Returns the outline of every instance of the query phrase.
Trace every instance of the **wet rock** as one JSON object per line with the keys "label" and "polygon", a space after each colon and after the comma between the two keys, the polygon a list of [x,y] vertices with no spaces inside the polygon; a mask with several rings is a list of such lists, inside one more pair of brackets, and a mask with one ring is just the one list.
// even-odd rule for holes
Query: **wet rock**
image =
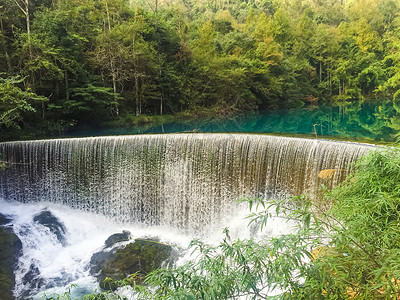
{"label": "wet rock", "polygon": [[29,284],[30,291],[31,290],[32,290],[40,288],[44,286],[45,282],[39,277],[40,273],[39,269],[33,264],[31,264],[29,270],[24,276],[22,279],[22,283],[25,285]]}
{"label": "wet rock", "polygon": [[120,242],[127,241],[131,238],[131,234],[129,231],[125,231],[125,230],[121,233],[117,233],[110,236],[105,242],[105,247],[108,248],[109,248]]}
{"label": "wet rock", "polygon": [[93,254],[90,261],[90,266],[91,264],[90,270],[90,274],[95,276],[99,275],[102,269],[102,266],[108,261],[115,255],[116,249],[114,251],[110,251],[104,250]]}
{"label": "wet rock", "polygon": [[0,215],[0,226],[6,225],[11,223],[12,219],[11,217],[1,214]]}
{"label": "wet rock", "polygon": [[[125,230],[121,233],[117,233],[110,236],[105,242],[105,246],[103,250],[92,255],[90,263],[91,267],[90,271],[92,275],[93,274],[98,274],[101,270],[101,265],[105,262],[109,260],[115,253],[118,248],[117,244],[124,241],[128,241],[130,239],[131,233]],[[124,246],[119,246],[122,247]]]}
{"label": "wet rock", "polygon": [[[137,273],[138,281],[135,283],[140,283],[139,279],[154,270],[161,267],[164,264],[172,264],[175,260],[176,256],[176,252],[172,246],[151,240],[143,239],[136,239],[135,242],[126,245],[118,249],[113,249],[107,252],[107,249],[93,255],[91,261],[92,264],[91,273],[96,276],[99,280],[101,288],[106,290],[115,289],[117,285],[112,281],[121,280],[132,274]],[[108,280],[109,278],[113,280]]]}
{"label": "wet rock", "polygon": [[[0,287],[1,295],[0,299],[3,300],[15,299],[13,295],[12,290],[15,284],[14,267],[17,263],[18,258],[21,254],[22,248],[22,244],[19,238],[13,231],[12,227],[8,227],[0,226]],[[9,221],[5,222],[4,220],[11,220],[5,216],[0,214],[0,223],[4,225],[9,223]]]}
{"label": "wet rock", "polygon": [[62,245],[66,245],[65,235],[66,231],[66,229],[63,223],[55,216],[49,211],[45,210],[34,216],[33,220],[37,223],[42,225],[48,228],[52,234],[53,233],[56,236],[58,240]]}

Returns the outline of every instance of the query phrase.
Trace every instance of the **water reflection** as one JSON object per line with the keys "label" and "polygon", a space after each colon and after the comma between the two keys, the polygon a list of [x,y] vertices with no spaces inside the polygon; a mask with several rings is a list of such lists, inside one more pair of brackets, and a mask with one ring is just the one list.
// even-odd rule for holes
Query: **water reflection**
{"label": "water reflection", "polygon": [[82,135],[107,135],[151,133],[196,132],[235,132],[258,133],[270,133],[323,138],[328,137],[359,141],[392,142],[396,140],[399,135],[400,127],[400,106],[390,101],[377,101],[373,102],[347,102],[316,107],[309,107],[297,109],[290,109],[275,111],[268,111],[255,114],[242,115],[231,118],[219,118],[173,122],[159,126],[146,126],[104,130],[100,132],[82,133]]}

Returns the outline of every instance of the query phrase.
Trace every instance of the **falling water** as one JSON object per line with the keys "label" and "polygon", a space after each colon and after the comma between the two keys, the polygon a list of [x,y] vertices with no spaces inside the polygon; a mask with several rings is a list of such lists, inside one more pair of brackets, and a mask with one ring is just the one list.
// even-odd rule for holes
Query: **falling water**
{"label": "falling water", "polygon": [[[102,249],[105,241],[110,235],[126,230],[130,231],[132,238],[145,238],[158,239],[162,242],[182,248],[187,247],[190,237],[165,227],[152,227],[138,226],[114,222],[103,216],[74,210],[65,206],[51,203],[25,203],[7,202],[0,199],[0,213],[5,215],[12,219],[12,228],[21,241],[23,251],[14,270],[16,282],[14,292],[16,299],[28,299],[32,300],[48,299],[52,297],[43,297],[44,291],[48,296],[55,292],[61,294],[73,283],[79,286],[73,289],[72,299],[79,299],[84,295],[99,289],[97,279],[90,272],[90,264],[91,256]],[[37,222],[33,218],[43,211],[47,211],[57,218],[57,221],[65,227],[65,231],[62,235],[63,242],[59,241],[49,228]],[[0,287],[0,299],[3,299],[2,291]]]}
{"label": "falling water", "polygon": [[306,193],[315,197],[321,184],[329,187],[338,184],[346,175],[348,171],[334,172],[331,179],[318,178],[319,171],[326,169],[349,170],[351,163],[371,147],[352,143],[258,135],[231,134],[170,134],[160,135],[117,136],[0,143],[1,158],[9,163],[6,170],[0,173],[0,197],[25,203],[46,202],[66,205],[71,208],[102,214],[119,222],[140,223],[151,225],[165,225],[193,232],[225,222],[237,208],[236,201],[239,197]]}

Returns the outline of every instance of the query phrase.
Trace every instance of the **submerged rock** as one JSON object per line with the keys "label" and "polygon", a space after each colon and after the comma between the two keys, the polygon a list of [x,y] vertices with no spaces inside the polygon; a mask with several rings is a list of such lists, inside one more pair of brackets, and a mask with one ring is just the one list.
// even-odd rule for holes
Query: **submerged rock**
{"label": "submerged rock", "polygon": [[13,231],[12,227],[5,227],[4,225],[9,223],[11,219],[4,215],[0,214],[0,279],[0,290],[1,292],[0,299],[3,300],[15,299],[12,292],[15,284],[14,267],[17,263],[18,259],[21,254],[22,248],[22,244],[19,238]]}
{"label": "submerged rock", "polygon": [[53,233],[56,236],[58,241],[63,245],[66,245],[65,235],[66,231],[66,229],[63,223],[55,216],[49,211],[48,210],[44,210],[38,214],[34,216],[33,220],[37,223],[42,225],[48,228],[52,234]]}
{"label": "submerged rock", "polygon": [[[96,276],[99,280],[101,288],[106,290],[115,289],[117,285],[112,281],[121,280],[132,274],[137,273],[137,278],[141,278],[164,264],[172,264],[175,260],[175,254],[176,252],[172,246],[152,240],[144,239],[136,239],[135,242],[126,245],[118,249],[113,249],[109,251],[106,249],[93,255],[91,261],[92,266],[91,273]],[[107,278],[113,279],[109,281]]]}

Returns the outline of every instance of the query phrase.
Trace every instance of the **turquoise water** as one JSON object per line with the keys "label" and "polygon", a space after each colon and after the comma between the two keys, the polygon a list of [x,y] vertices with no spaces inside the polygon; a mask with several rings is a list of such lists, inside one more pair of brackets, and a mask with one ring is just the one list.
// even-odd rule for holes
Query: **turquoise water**
{"label": "turquoise water", "polygon": [[338,104],[272,111],[267,111],[237,116],[229,118],[215,118],[181,121],[177,121],[157,126],[149,125],[115,129],[110,129],[93,132],[80,132],[80,135],[109,135],[155,133],[196,132],[221,132],[265,133],[311,137],[341,139],[358,141],[385,142],[392,142],[396,140],[400,130],[400,108],[389,101],[376,101],[374,102],[347,102]]}

